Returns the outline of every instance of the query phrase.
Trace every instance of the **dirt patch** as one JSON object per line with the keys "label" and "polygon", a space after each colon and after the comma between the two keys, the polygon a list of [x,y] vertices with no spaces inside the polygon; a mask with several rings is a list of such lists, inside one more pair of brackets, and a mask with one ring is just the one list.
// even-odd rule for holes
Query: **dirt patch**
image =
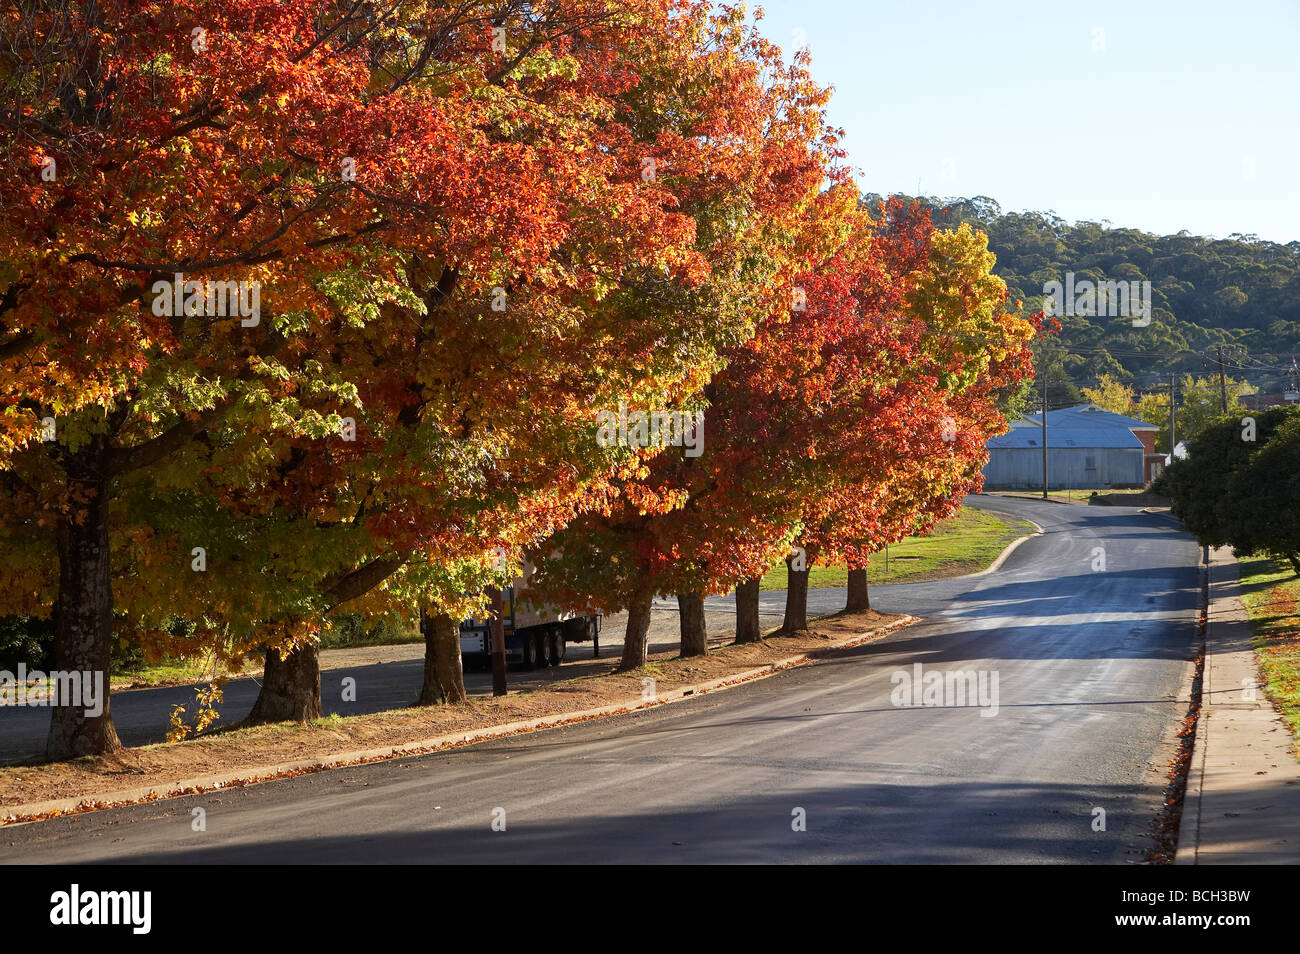
{"label": "dirt patch", "polygon": [[[476,742],[493,727],[614,706],[622,711],[658,704],[698,684],[768,674],[788,660],[820,655],[841,646],[880,637],[906,623],[909,617],[870,612],[819,619],[813,629],[788,636],[769,636],[760,643],[713,648],[708,656],[679,659],[675,653],[654,653],[643,670],[617,674],[612,661],[599,671],[498,698],[476,698],[463,705],[418,707],[352,717],[331,717],[308,724],[286,723],[246,728],[234,727],[182,742],[130,748],[112,758],[83,758],[74,761],[0,767],[0,824],[108,807],[105,796],[127,789],[150,788],[156,791],[133,800],[149,800],[201,790],[180,781],[220,775],[227,778],[211,787],[229,787],[326,768],[325,761],[345,753],[402,746],[449,735],[428,750],[456,747],[455,736],[474,733]],[[62,799],[82,799],[78,807],[37,814],[14,812],[15,807]],[[354,764],[393,756],[375,755],[335,764]],[[653,679],[653,698],[646,698],[646,679]],[[302,767],[304,760],[322,760],[322,764]]]}

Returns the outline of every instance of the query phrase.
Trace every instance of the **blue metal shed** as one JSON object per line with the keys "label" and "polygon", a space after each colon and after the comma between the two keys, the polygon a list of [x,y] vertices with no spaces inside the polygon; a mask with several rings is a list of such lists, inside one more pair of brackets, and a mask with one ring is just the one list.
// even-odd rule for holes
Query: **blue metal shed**
{"label": "blue metal shed", "polygon": [[[1093,404],[1047,412],[1047,464],[1049,489],[1106,489],[1143,486],[1145,447],[1133,429],[1151,430],[1153,426],[1136,419],[1106,411]],[[1027,415],[1005,434],[991,439],[987,442],[990,458],[983,471],[986,489],[1041,489],[1043,476],[1043,440],[1040,415]]]}

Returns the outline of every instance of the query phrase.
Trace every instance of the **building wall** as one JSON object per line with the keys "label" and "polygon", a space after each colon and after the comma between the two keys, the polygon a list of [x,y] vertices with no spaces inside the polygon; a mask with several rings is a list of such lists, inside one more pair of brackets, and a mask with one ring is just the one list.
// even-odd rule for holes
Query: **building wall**
{"label": "building wall", "polygon": [[[1144,448],[1049,448],[1048,453],[1049,489],[1106,489],[1144,486]],[[993,448],[984,471],[986,489],[1037,489],[1042,487],[1042,450],[1038,448]]]}
{"label": "building wall", "polygon": [[1149,484],[1164,469],[1165,465],[1166,455],[1159,454],[1144,457],[1144,472],[1146,483]]}
{"label": "building wall", "polygon": [[1144,453],[1143,474],[1144,484],[1149,484],[1163,466],[1164,456],[1155,452],[1155,444],[1157,433],[1153,431],[1134,431],[1135,435],[1141,440],[1144,446]]}

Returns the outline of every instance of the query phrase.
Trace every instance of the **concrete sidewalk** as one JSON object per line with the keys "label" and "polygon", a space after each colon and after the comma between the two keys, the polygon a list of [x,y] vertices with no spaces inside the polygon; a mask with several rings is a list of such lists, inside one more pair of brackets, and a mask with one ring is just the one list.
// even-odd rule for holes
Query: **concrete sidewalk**
{"label": "concrete sidewalk", "polygon": [[1292,732],[1265,696],[1254,652],[1252,628],[1241,600],[1239,567],[1229,548],[1211,550],[1205,669],[1202,690],[1202,701],[1179,834],[1176,864],[1292,864],[1300,862],[1300,763],[1292,753]]}

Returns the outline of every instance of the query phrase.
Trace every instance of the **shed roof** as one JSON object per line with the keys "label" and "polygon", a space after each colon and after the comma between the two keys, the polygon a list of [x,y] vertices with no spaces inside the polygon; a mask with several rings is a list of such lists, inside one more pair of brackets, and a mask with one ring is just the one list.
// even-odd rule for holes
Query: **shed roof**
{"label": "shed roof", "polygon": [[[1132,449],[1141,450],[1144,446],[1141,441],[1131,430],[1124,428],[1079,427],[1054,425],[1049,414],[1047,433],[1047,445],[1049,449],[1056,448]],[[1006,434],[990,439],[987,444],[988,449],[1042,448],[1042,428],[1020,427],[1011,430]]]}
{"label": "shed roof", "polygon": [[[1049,432],[1053,426],[1091,428],[1106,428],[1150,430],[1159,430],[1156,426],[1135,418],[1108,411],[1094,404],[1076,406],[1047,411],[1047,420]],[[1025,418],[1041,426],[1041,414],[1026,414]]]}

